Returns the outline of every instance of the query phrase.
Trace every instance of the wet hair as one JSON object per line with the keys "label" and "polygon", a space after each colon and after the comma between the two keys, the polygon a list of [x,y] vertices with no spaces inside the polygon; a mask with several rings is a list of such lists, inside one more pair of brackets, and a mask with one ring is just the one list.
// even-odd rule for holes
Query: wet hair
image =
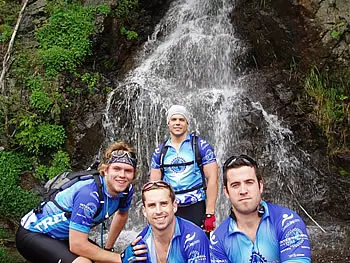
{"label": "wet hair", "polygon": [[227,160],[224,164],[223,167],[223,183],[226,188],[227,186],[227,171],[231,169],[247,166],[254,168],[255,174],[258,181],[258,182],[262,180],[262,179],[257,163],[254,159],[250,157],[245,155],[243,155],[233,158],[233,156],[228,159]]}
{"label": "wet hair", "polygon": [[[117,141],[110,145],[109,145],[104,154],[102,163],[100,165],[98,168],[98,170],[103,177],[105,175],[103,171],[111,165],[106,162],[111,159],[111,153],[116,150],[121,150],[133,153],[135,154],[135,152],[133,148],[128,144],[122,141]],[[134,178],[137,173],[138,173],[138,169],[136,168],[135,167]]]}

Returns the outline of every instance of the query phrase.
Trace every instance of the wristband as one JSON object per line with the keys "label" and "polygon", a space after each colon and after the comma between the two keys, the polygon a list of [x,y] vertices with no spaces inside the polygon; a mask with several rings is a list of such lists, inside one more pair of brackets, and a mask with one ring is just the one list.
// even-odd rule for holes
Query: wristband
{"label": "wristband", "polygon": [[114,248],[112,247],[113,248],[108,248],[104,247],[103,249],[107,251],[114,252]]}

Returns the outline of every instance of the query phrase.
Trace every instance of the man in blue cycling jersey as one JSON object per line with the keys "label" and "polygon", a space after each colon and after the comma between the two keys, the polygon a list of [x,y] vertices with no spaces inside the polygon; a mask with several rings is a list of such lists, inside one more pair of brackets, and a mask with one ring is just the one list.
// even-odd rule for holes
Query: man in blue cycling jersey
{"label": "man in blue cycling jersey", "polygon": [[[201,228],[189,221],[175,216],[177,208],[177,204],[174,191],[170,185],[164,181],[150,181],[144,185],[142,190],[143,214],[147,219],[149,224],[141,232],[138,237],[143,239],[136,244],[146,244],[148,253],[146,263],[199,263],[210,262],[209,240],[204,232]],[[133,262],[134,255],[133,251],[135,246],[129,245],[122,255],[124,259],[129,259],[122,262]]]}
{"label": "man in blue cycling jersey", "polygon": [[[103,162],[98,169],[101,175],[95,180],[100,180],[102,186],[103,204],[100,203],[97,182],[93,179],[81,180],[57,194],[54,198],[54,202],[50,201],[41,205],[40,210],[34,209],[22,218],[21,223],[16,235],[16,247],[23,257],[32,262],[75,262],[122,262],[120,255],[112,252],[115,241],[124,227],[127,220],[134,189],[131,183],[136,174],[137,159],[133,150],[127,143],[118,142],[109,146],[105,153]],[[88,236],[92,227],[102,222],[114,213],[109,234],[104,249],[89,241]],[[137,256],[147,251],[141,250],[146,246],[135,246]],[[128,187],[127,197],[122,197]],[[143,260],[146,258],[138,257],[137,260]],[[102,210],[97,209],[102,205]],[[97,210],[102,212],[96,214]]]}
{"label": "man in blue cycling jersey", "polygon": [[188,132],[189,120],[189,114],[185,107],[181,105],[174,105],[169,108],[167,116],[167,122],[170,134],[170,138],[164,143],[158,146],[152,155],[152,159],[150,175],[150,181],[163,180],[171,184],[175,191],[178,208],[176,215],[191,221],[204,229],[207,233],[215,229],[215,209],[218,192],[218,167],[213,149],[209,143],[203,139],[195,135]]}
{"label": "man in blue cycling jersey", "polygon": [[305,263],[311,262],[310,251],[310,244],[305,225],[301,217],[291,210],[262,200],[263,184],[262,179],[259,173],[256,161],[247,155],[231,156],[224,164],[223,171],[224,192],[226,196],[232,202],[231,214],[227,219],[223,221],[211,237],[211,263],[228,263],[241,262],[260,263],[264,262]]}

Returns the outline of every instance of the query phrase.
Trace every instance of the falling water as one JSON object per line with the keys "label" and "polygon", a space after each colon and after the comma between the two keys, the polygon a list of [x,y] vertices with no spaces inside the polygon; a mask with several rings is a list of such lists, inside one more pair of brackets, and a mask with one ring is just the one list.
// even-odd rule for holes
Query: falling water
{"label": "falling water", "polygon": [[[250,76],[245,74],[240,62],[249,50],[241,40],[237,39],[229,18],[230,9],[234,4],[233,0],[179,0],[173,2],[165,16],[156,27],[153,34],[138,55],[137,65],[114,90],[109,97],[104,120],[104,125],[106,132],[106,144],[117,139],[121,139],[131,142],[137,150],[141,173],[136,184],[136,194],[128,223],[125,238],[128,242],[146,223],[141,213],[140,188],[147,178],[152,152],[157,145],[165,140],[168,134],[166,122],[166,110],[173,104],[184,104],[191,114],[190,129],[195,130],[213,145],[220,165],[230,154],[241,152],[251,154],[257,158],[263,169],[269,171],[265,181],[266,189],[265,198],[293,208],[298,208],[296,201],[303,203],[311,198],[316,198],[323,195],[322,189],[315,189],[311,184],[316,177],[307,167],[308,155],[295,147],[292,133],[276,116],[266,112],[260,102],[250,100],[247,92]],[[216,210],[219,224],[227,215],[229,205],[221,193],[221,188]],[[260,134],[264,139],[263,145],[253,145],[254,140],[245,129],[249,126],[252,131]],[[301,187],[307,188],[307,194],[299,195]],[[300,186],[306,180],[310,180],[310,186]],[[298,154],[291,154],[292,150]]]}

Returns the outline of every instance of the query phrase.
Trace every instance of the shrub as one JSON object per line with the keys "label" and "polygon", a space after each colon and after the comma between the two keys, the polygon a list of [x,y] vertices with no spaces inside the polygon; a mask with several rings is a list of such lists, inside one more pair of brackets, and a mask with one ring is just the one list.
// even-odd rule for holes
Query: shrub
{"label": "shrub", "polygon": [[26,155],[13,152],[2,151],[0,154],[0,188],[2,189],[0,192],[0,212],[1,216],[9,217],[18,219],[26,213],[36,205],[37,205],[39,201],[39,196],[31,192],[23,189],[17,184],[21,173],[31,168],[32,164],[30,160]]}
{"label": "shrub", "polygon": [[332,151],[341,148],[348,148],[349,146],[348,136],[350,124],[350,109],[349,102],[350,72],[343,72],[336,76],[330,76],[321,74],[315,66],[306,77],[304,85],[307,95],[313,99],[314,103],[314,110],[318,123],[327,137],[328,141],[328,145]]}
{"label": "shrub", "polygon": [[19,130],[16,135],[16,139],[19,145],[24,146],[26,150],[30,153],[38,155],[39,154],[45,154],[48,149],[55,151],[64,143],[66,137],[64,127],[59,125],[54,125],[46,123],[41,123],[41,121],[37,119],[37,115],[33,114],[32,116],[22,116],[18,129]]}

